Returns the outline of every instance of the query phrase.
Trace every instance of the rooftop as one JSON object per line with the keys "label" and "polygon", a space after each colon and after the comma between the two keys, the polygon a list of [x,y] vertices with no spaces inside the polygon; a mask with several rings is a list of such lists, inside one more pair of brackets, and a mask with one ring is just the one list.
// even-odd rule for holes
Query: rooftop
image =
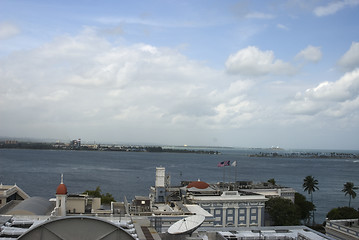
{"label": "rooftop", "polygon": [[214,195],[212,196],[192,196],[193,201],[194,200],[205,201],[233,201],[231,200],[239,201],[243,200],[244,201],[252,201],[250,200],[256,201],[260,200],[264,201],[268,200],[265,196],[261,195],[254,194],[252,195],[243,195],[239,193],[236,191],[225,191],[219,196]]}

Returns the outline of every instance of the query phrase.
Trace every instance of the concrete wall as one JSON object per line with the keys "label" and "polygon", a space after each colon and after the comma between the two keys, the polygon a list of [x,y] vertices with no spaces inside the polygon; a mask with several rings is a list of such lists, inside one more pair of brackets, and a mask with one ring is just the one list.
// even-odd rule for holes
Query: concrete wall
{"label": "concrete wall", "polygon": [[85,213],[85,210],[86,202],[85,198],[70,198],[70,196],[67,200],[66,207],[66,212],[69,213]]}
{"label": "concrete wall", "polygon": [[92,201],[92,208],[93,210],[97,210],[101,208],[101,198],[93,198]]}

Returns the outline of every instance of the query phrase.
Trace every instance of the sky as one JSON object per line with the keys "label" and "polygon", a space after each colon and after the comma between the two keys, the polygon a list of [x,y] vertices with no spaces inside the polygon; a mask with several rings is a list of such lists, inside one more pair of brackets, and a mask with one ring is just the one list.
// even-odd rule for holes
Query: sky
{"label": "sky", "polygon": [[0,136],[11,138],[18,137],[67,140],[81,138],[83,142],[101,142],[176,145],[245,147],[268,147],[277,146],[288,149],[359,149],[359,0],[323,0],[214,1],[210,0],[182,1],[157,0],[153,1],[108,0],[100,1],[80,0],[76,1],[0,0]]}

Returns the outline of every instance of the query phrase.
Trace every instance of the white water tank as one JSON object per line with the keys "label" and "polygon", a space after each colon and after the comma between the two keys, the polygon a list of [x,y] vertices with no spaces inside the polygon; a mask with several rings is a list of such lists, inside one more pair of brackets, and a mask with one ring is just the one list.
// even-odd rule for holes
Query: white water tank
{"label": "white water tank", "polygon": [[156,189],[158,187],[165,187],[165,168],[163,167],[156,167],[156,176],[155,185]]}

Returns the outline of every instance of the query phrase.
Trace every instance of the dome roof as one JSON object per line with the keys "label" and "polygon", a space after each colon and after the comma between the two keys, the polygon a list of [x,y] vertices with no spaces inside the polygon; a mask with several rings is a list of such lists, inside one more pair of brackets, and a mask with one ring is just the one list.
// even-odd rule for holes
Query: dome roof
{"label": "dome roof", "polygon": [[194,187],[198,189],[205,189],[209,187],[209,184],[205,182],[201,181],[194,181],[190,183],[187,186],[187,188],[191,188]]}
{"label": "dome roof", "polygon": [[18,238],[22,240],[35,239],[44,239],[48,240],[59,239],[113,239],[132,240],[136,240],[132,235],[122,228],[117,226],[113,223],[103,219],[84,216],[74,216],[70,217],[64,217],[46,221],[35,226],[31,228]]}
{"label": "dome roof", "polygon": [[61,183],[57,188],[56,193],[56,195],[66,195],[67,193],[67,188],[65,184]]}

